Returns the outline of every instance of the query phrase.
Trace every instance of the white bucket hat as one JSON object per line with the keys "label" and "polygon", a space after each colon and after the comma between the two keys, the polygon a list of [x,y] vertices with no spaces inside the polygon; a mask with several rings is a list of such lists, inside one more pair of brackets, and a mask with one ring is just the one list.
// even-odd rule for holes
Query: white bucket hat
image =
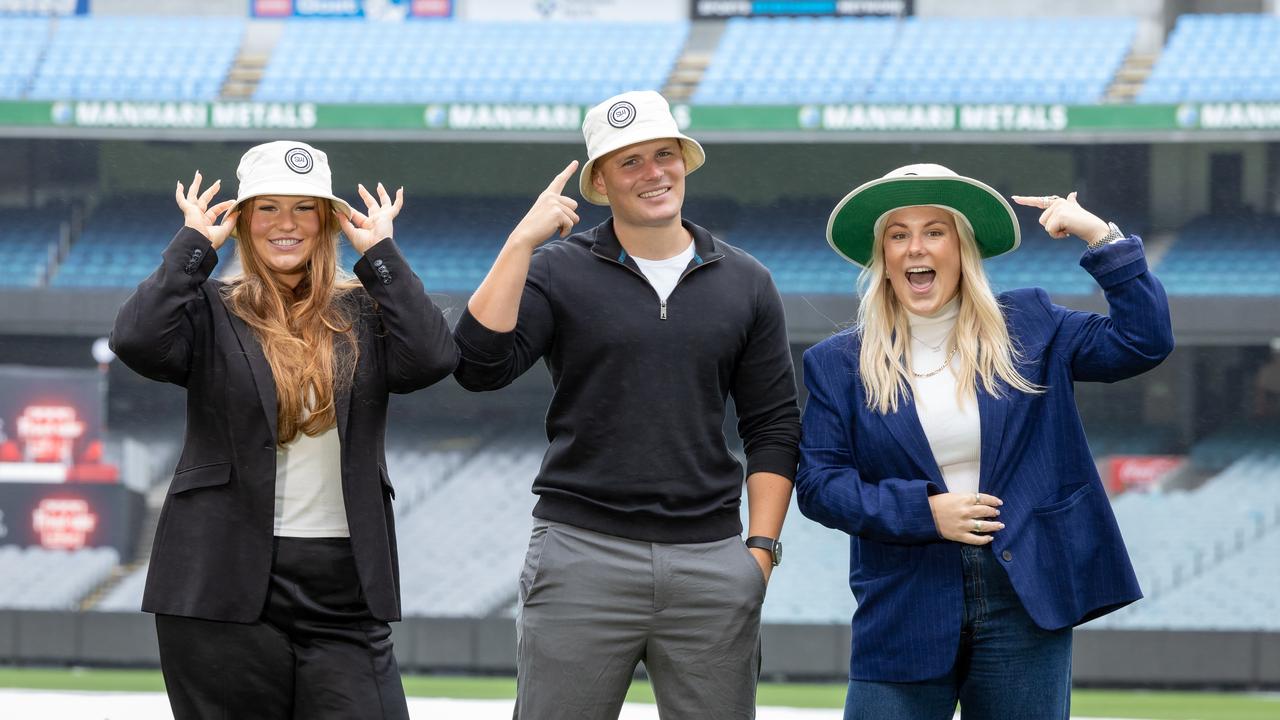
{"label": "white bucket hat", "polygon": [[582,128],[588,151],[588,159],[581,171],[579,187],[582,197],[595,205],[609,205],[608,198],[595,190],[592,181],[592,170],[596,160],[620,148],[657,139],[671,138],[679,141],[686,168],[686,175],[693,172],[705,163],[705,153],[701,145],[681,132],[666,100],[657,91],[646,90],[627,92],[614,96],[591,108],[585,116]]}
{"label": "white bucket hat", "polygon": [[305,143],[294,141],[275,141],[252,147],[242,156],[236,174],[239,182],[237,205],[253,197],[264,195],[303,196],[320,197],[330,199],[343,215],[348,217],[352,214],[350,204],[333,194],[331,174],[326,154]]}

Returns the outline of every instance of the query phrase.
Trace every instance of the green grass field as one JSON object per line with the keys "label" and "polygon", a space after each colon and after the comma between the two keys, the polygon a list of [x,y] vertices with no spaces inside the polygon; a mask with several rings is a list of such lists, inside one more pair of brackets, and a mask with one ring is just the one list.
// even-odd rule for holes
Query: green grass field
{"label": "green grass field", "polygon": [[[1280,695],[1259,695],[1218,693],[1078,690],[1073,695],[1073,716],[1080,717],[1138,718],[1146,720],[1275,720],[1280,717]],[[163,692],[163,681],[158,671],[78,669],[26,669],[0,668],[0,687],[60,690]],[[479,678],[406,675],[403,681],[410,696],[479,699],[514,698],[514,680],[509,678]],[[760,705],[820,708],[837,708],[842,706],[844,694],[843,684],[766,684],[759,688],[758,699]],[[653,702],[653,696],[647,683],[636,682],[627,698],[633,702]]]}

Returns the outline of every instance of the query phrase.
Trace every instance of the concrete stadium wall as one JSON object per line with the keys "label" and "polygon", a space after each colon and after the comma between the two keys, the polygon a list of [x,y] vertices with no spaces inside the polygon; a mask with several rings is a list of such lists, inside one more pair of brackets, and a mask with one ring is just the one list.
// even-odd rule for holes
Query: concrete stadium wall
{"label": "concrete stadium wall", "polygon": [[[905,164],[927,162],[944,164],[961,173],[975,175],[996,188],[1027,194],[1072,187],[1075,177],[1077,149],[1073,146],[1017,146],[986,144],[743,144],[707,143],[707,164],[689,179],[688,197],[728,197],[742,203],[757,204],[789,197],[830,197],[833,204],[856,186]],[[367,185],[380,181],[390,187],[404,186],[410,196],[509,196],[534,198],[571,159],[586,160],[582,143],[363,143],[315,141],[314,145],[328,154],[339,196],[353,195],[357,181]],[[223,179],[223,196],[232,196],[236,187],[235,172],[240,156],[252,143],[102,141],[96,158],[86,153],[88,146],[58,146],[53,152],[80,155],[80,162],[98,168],[100,194],[145,194],[165,198],[179,179],[185,183],[198,168],[207,180]]]}
{"label": "concrete stadium wall", "polygon": [[[1080,631],[1075,634],[1074,681],[1081,686],[1122,686],[1280,688],[1280,633],[1169,631]],[[0,663],[27,666],[105,666],[158,667],[153,618],[143,613],[44,612],[0,610]],[[393,625],[397,658],[403,671],[421,673],[513,674],[515,669],[515,631],[513,619],[413,618]],[[839,681],[846,677],[850,643],[847,625],[770,625],[762,628],[763,678],[770,680],[810,680]]]}
{"label": "concrete stadium wall", "polygon": [[1210,212],[1210,161],[1215,154],[1239,154],[1242,161],[1242,192],[1241,203],[1256,212],[1273,212],[1276,208],[1271,176],[1273,171],[1268,167],[1274,152],[1264,143],[1226,143],[1166,144],[1152,146],[1150,178],[1151,186],[1151,218],[1158,229],[1173,229],[1196,217]]}

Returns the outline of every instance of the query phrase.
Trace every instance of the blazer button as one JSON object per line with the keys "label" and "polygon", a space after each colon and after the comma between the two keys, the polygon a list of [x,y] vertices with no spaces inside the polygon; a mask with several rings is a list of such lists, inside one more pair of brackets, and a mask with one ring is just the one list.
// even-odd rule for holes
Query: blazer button
{"label": "blazer button", "polygon": [[1011,562],[1013,558],[1012,553],[1008,550],[1004,550],[1001,555],[1002,559],[1007,562]]}
{"label": "blazer button", "polygon": [[389,277],[385,277],[381,280],[384,285],[388,285],[392,283],[392,279]]}
{"label": "blazer button", "polygon": [[379,267],[383,266],[384,262],[383,260],[379,259],[375,259],[373,262],[374,267]]}

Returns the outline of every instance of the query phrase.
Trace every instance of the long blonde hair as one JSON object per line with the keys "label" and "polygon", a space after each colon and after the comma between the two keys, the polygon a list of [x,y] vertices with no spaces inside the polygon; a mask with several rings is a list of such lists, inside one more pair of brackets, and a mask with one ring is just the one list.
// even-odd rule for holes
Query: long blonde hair
{"label": "long blonde hair", "polygon": [[[974,394],[979,377],[984,391],[995,398],[1003,396],[1000,382],[1019,392],[1038,393],[1043,389],[1024,379],[1014,367],[1022,357],[1010,337],[1001,310],[987,279],[981,257],[968,222],[955,211],[948,209],[959,237],[961,274],[958,288],[959,310],[952,336],[960,366],[956,374],[958,399]],[[861,335],[859,370],[868,408],[884,414],[896,412],[911,388],[911,359],[909,323],[906,311],[899,302],[886,275],[883,246],[886,213],[876,225],[871,260],[859,276],[858,328]]]}
{"label": "long blonde hair", "polygon": [[[242,272],[229,280],[222,291],[230,309],[253,329],[271,368],[276,389],[278,445],[283,446],[295,440],[300,432],[313,437],[336,425],[336,393],[349,389],[358,356],[354,327],[355,307],[342,299],[360,285],[338,266],[338,228],[329,199],[315,198],[320,216],[319,240],[307,263],[305,273],[296,287],[288,288],[264,265],[251,240],[252,199],[242,205],[242,211],[236,223],[237,250]],[[334,336],[342,337],[342,352],[335,351]]]}

